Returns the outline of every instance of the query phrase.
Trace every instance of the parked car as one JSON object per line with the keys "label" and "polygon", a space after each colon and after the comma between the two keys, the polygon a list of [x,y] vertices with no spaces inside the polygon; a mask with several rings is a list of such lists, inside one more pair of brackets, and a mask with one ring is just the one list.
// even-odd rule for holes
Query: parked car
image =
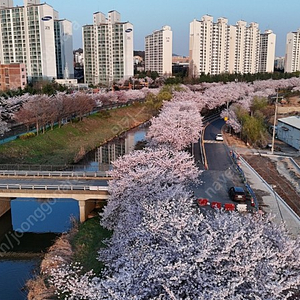
{"label": "parked car", "polygon": [[231,187],[228,192],[231,199],[231,200],[236,201],[245,201],[246,199],[246,194],[243,188],[241,187],[237,187],[233,186],[235,187]]}
{"label": "parked car", "polygon": [[218,141],[223,141],[223,135],[220,133],[216,135],[215,140]]}

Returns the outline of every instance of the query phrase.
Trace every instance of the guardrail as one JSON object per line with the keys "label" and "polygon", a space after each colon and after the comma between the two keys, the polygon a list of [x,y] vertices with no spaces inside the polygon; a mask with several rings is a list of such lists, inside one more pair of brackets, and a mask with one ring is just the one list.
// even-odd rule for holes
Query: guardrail
{"label": "guardrail", "polygon": [[291,157],[289,157],[290,160],[297,169],[299,173],[300,171],[300,167],[295,160]]}
{"label": "guardrail", "polygon": [[81,172],[69,171],[35,171],[7,170],[0,170],[0,176],[20,176],[31,177],[29,176],[36,177],[70,177],[74,178],[83,177],[88,177],[93,178],[101,177],[112,178],[105,172],[100,171],[94,172],[89,172],[85,171]]}
{"label": "guardrail", "polygon": [[0,184],[0,190],[39,190],[70,191],[108,191],[108,186],[97,186],[77,185],[39,185],[19,184]]}
{"label": "guardrail", "polygon": [[239,156],[236,152],[231,150],[230,153],[230,155],[231,159],[235,165],[237,170],[240,174],[247,190],[249,193],[251,197],[251,206],[254,206],[256,210],[257,212],[259,208],[258,201],[254,192],[249,183],[248,183],[243,170],[240,166],[238,160],[246,161],[244,159]]}

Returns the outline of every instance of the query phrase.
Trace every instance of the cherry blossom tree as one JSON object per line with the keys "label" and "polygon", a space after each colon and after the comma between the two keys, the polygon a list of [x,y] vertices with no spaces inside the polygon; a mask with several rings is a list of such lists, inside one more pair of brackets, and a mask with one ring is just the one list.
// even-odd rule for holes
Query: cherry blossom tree
{"label": "cherry blossom tree", "polygon": [[83,117],[83,116],[89,113],[96,107],[96,103],[94,98],[89,94],[87,94],[80,92],[78,92],[71,95],[71,96],[73,103],[72,108],[73,106],[73,113],[77,116],[78,116],[81,121]]}
{"label": "cherry blossom tree", "polygon": [[184,89],[186,90],[178,91],[174,91],[173,94],[173,99],[174,101],[183,102],[188,101],[193,102],[194,105],[201,114],[202,109],[206,107],[207,105],[207,101],[206,103],[207,98],[205,98],[201,92],[193,92],[193,91],[189,89]]}
{"label": "cherry blossom tree", "polygon": [[147,149],[133,152],[120,158],[113,163],[113,169],[111,173],[113,179],[109,183],[109,199],[102,215],[102,225],[109,229],[114,229],[120,222],[122,227],[127,230],[139,222],[142,214],[140,203],[142,199],[151,200],[155,195],[166,194],[172,189],[175,184],[186,184],[189,182],[197,182],[200,172],[195,166],[193,159],[188,153],[175,151],[164,148],[156,149],[147,148]]}
{"label": "cherry blossom tree", "polygon": [[37,133],[39,135],[40,127],[44,125],[44,119],[46,115],[46,111],[42,110],[45,105],[45,99],[49,96],[41,95],[34,95],[30,97],[28,101],[24,103],[19,111],[15,116],[15,117],[18,122],[26,124],[27,128],[30,125],[35,124]]}
{"label": "cherry blossom tree", "polygon": [[9,131],[8,127],[6,122],[5,122],[0,119],[0,135],[2,135],[6,132]]}
{"label": "cherry blossom tree", "polygon": [[234,109],[232,108],[234,107],[233,105],[230,109],[226,109],[221,112],[220,117],[224,119],[226,117],[227,119],[226,124],[231,127],[234,131],[235,133],[239,133],[240,132],[242,127],[237,117]]}
{"label": "cherry blossom tree", "polygon": [[34,117],[31,111],[32,110],[26,109],[26,105],[24,105],[24,107],[14,114],[13,119],[17,122],[26,126],[28,133],[30,125],[34,124]]}
{"label": "cherry blossom tree", "polygon": [[147,134],[147,138],[150,142],[150,146],[165,145],[176,150],[181,150],[193,143],[198,141],[202,127],[202,118],[200,115],[193,102],[189,101],[173,101],[165,103],[159,116],[152,118],[151,125]]}
{"label": "cherry blossom tree", "polygon": [[[258,215],[253,216],[248,214],[244,215],[236,212],[228,213],[222,211],[203,214],[198,214],[193,210],[191,201],[186,197],[181,197],[174,199],[169,198],[158,202],[155,206],[150,202],[144,207],[145,213],[142,222],[134,231],[111,242],[110,247],[118,247],[129,239],[131,243],[125,244],[118,258],[109,263],[109,268],[105,270],[100,278],[90,274],[80,275],[78,271],[71,275],[68,269],[63,268],[53,272],[52,282],[59,291],[68,292],[70,299],[77,299],[85,294],[87,299],[211,299],[219,300],[224,299],[289,299],[300,287],[300,267],[299,263],[300,247],[299,240],[292,240],[283,229],[278,227],[268,218]],[[100,259],[108,255],[110,262],[112,257],[109,249],[100,252]]]}
{"label": "cherry blossom tree", "polygon": [[228,117],[237,131],[240,125],[237,120],[235,110],[249,111],[253,97],[262,97],[279,88],[287,87],[299,81],[288,81],[251,84],[239,83],[209,85],[200,91],[193,92],[189,89],[179,92],[174,92],[173,101],[165,103],[159,116],[153,120],[148,136],[150,148],[142,151],[135,151],[117,160],[111,173],[113,179],[109,184],[109,201],[102,215],[102,225],[114,232],[107,244],[107,248],[99,251],[98,259],[107,266],[99,277],[91,272],[82,274],[82,268],[75,266],[62,266],[51,271],[50,283],[55,286],[58,296],[70,299],[173,299],[289,299],[292,294],[300,288],[300,240],[290,238],[284,228],[277,227],[268,216],[219,211],[200,211],[194,205],[195,200],[188,189],[188,183],[197,180],[199,172],[195,167],[192,159],[187,153],[176,151],[184,148],[198,137],[203,123],[199,112],[204,108],[209,109],[231,104],[229,110],[223,111],[221,115]]}

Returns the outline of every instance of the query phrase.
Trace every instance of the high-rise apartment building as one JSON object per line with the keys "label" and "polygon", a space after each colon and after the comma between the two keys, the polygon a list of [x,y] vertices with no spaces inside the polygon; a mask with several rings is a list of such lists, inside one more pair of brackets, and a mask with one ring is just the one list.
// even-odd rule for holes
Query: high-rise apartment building
{"label": "high-rise apartment building", "polygon": [[233,27],[232,35],[235,40],[235,50],[229,53],[229,57],[233,55],[234,59],[234,68],[230,70],[230,73],[257,73],[258,71],[259,54],[260,34],[259,28],[257,23],[251,22],[248,27],[246,21],[238,21]]}
{"label": "high-rise apartment building", "polygon": [[281,57],[275,57],[274,68],[279,71],[283,71],[284,69],[285,61],[285,57],[283,56]]}
{"label": "high-rise apartment building", "polygon": [[156,71],[160,76],[164,75],[171,76],[172,74],[172,32],[170,26],[164,26],[161,30],[157,30],[152,33],[145,38],[145,71]]}
{"label": "high-rise apartment building", "polygon": [[72,27],[72,22],[65,19],[61,20],[55,20],[54,24],[56,57],[57,75],[57,79],[63,79],[74,78],[73,48]]}
{"label": "high-rise apartment building", "polygon": [[275,57],[275,53],[276,35],[270,30],[266,30],[265,32],[260,35],[260,42],[259,61],[258,72],[265,72],[270,73],[274,71]]}
{"label": "high-rise apartment building", "polygon": [[128,22],[121,22],[121,15],[116,11],[110,11],[108,14],[108,18],[101,12],[94,13],[94,20],[93,25],[87,25],[83,27],[83,40],[85,80],[86,83],[95,85],[100,84],[110,86],[114,83],[122,79],[128,79],[134,75],[133,68],[133,25]]}
{"label": "high-rise apartment building", "polygon": [[5,8],[13,7],[13,0],[1,0],[0,3],[0,9]]}
{"label": "high-rise apartment building", "polygon": [[[190,23],[190,41],[189,45],[190,67],[190,71],[193,76],[199,76],[203,73],[213,75],[223,73],[257,73],[259,68],[260,46],[260,32],[257,23],[251,23],[247,26],[246,21],[239,21],[234,25],[228,25],[228,20],[220,17],[216,23],[213,22],[213,17],[208,15],[204,15],[201,20],[195,20]],[[275,42],[274,44],[274,52],[275,50]]]}
{"label": "high-rise apartment building", "polygon": [[[69,26],[61,26],[62,21],[58,17],[58,12],[46,3],[40,4],[40,0],[24,0],[24,6],[13,7],[13,0],[1,0],[0,5],[0,62],[5,64],[14,63],[23,63],[26,65],[27,75],[29,79],[51,79],[59,77],[58,69],[66,70],[67,62],[72,61],[73,55],[73,49],[69,52],[70,45],[72,45],[72,28]],[[72,62],[69,67],[69,73],[73,75],[72,66]],[[56,56],[64,52],[64,60],[61,56]],[[62,28],[60,31],[54,28]],[[61,36],[54,36],[59,33]],[[60,45],[56,44],[60,41]]]}
{"label": "high-rise apartment building", "polygon": [[293,72],[300,71],[300,29],[299,29],[295,32],[290,32],[287,34],[286,43],[285,63],[284,67],[284,71],[289,73]]}
{"label": "high-rise apartment building", "polygon": [[190,41],[189,48],[190,66],[190,70],[194,76],[198,76],[202,73],[208,74],[217,74],[228,71],[228,49],[229,29],[227,23],[227,19],[223,18],[219,18],[217,23],[213,23],[213,17],[206,15],[202,17],[201,21],[195,20],[190,23]]}

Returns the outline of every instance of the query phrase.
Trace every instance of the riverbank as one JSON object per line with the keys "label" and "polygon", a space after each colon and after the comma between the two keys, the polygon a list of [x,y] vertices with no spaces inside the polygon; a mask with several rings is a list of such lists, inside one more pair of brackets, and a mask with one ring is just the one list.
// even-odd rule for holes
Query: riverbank
{"label": "riverbank", "polygon": [[130,106],[100,112],[94,115],[89,116],[82,121],[66,124],[60,128],[56,128],[48,131],[44,134],[23,140],[18,139],[0,147],[0,164],[29,164],[52,165],[66,165],[78,162],[85,154],[110,140],[124,132],[141,124],[153,117],[151,112],[145,103],[137,103]]}
{"label": "riverbank", "polygon": [[28,297],[29,300],[44,299],[52,299],[55,292],[52,286],[48,284],[49,270],[60,267],[65,264],[68,265],[73,262],[79,263],[82,267],[83,272],[93,271],[93,273],[98,275],[103,268],[103,264],[97,260],[98,251],[101,247],[105,247],[104,241],[111,236],[111,232],[100,226],[100,221],[99,217],[95,217],[81,224],[74,224],[73,229],[69,232],[56,239],[55,243],[49,248],[42,261],[39,275],[28,281],[26,285],[29,292]]}

